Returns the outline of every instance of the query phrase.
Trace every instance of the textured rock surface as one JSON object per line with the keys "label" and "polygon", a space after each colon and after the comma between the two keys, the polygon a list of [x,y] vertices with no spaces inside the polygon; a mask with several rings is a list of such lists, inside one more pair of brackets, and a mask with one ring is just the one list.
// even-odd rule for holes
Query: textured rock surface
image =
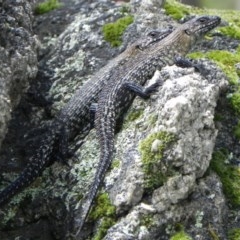
{"label": "textured rock surface", "polygon": [[[117,239],[169,239],[174,232],[176,225],[180,223],[189,235],[196,239],[211,239],[211,231],[217,233],[220,239],[226,239],[226,223],[229,213],[222,190],[221,182],[215,174],[207,171],[218,132],[213,121],[219,95],[227,86],[226,78],[216,66],[207,61],[200,61],[204,68],[204,77],[192,69],[182,69],[175,66],[165,68],[153,78],[163,78],[164,83],[157,93],[145,102],[137,98],[127,115],[122,129],[116,136],[116,153],[113,166],[105,178],[103,190],[108,193],[117,213],[116,223],[108,231],[104,239],[112,240]],[[126,31],[123,38],[123,45],[118,48],[112,48],[103,39],[101,28],[106,22],[111,22],[124,15],[121,11],[122,7],[110,1],[102,0],[100,1],[65,1],[64,7],[44,15],[36,17],[34,22],[35,30],[43,44],[40,51],[39,72],[31,88],[36,98],[37,93],[53,100],[53,106],[44,106],[41,101],[28,99],[27,103],[22,101],[18,109],[12,113],[14,119],[4,144],[4,149],[10,149],[1,154],[1,160],[14,174],[2,174],[3,185],[12,180],[17,173],[11,170],[12,166],[19,168],[18,173],[28,160],[29,146],[25,135],[30,135],[29,130],[50,120],[79,87],[97,70],[126,47],[127,43],[133,41],[141,34],[153,28],[159,28],[178,25],[160,9],[160,1],[131,1],[131,8],[136,20]],[[80,218],[74,212],[79,206],[79,200],[88,190],[98,162],[99,154],[98,144],[94,130],[92,130],[76,154],[77,158],[69,159],[69,166],[56,163],[45,171],[42,177],[23,193],[16,197],[7,209],[0,210],[0,240],[10,240],[18,238],[47,240],[60,239],[75,239],[71,235],[73,220]],[[172,133],[176,139],[166,147],[162,158],[157,159],[153,172],[168,176],[161,184],[150,190],[146,186],[146,175],[139,144],[151,134],[162,131]],[[238,42],[229,40],[226,46],[226,38],[216,35],[211,40],[205,39],[193,50],[225,49],[232,50]],[[87,224],[84,230],[85,236],[91,237],[99,231],[101,220]],[[162,142],[157,139],[149,147],[153,153]],[[19,141],[25,143],[25,147],[18,148]],[[22,90],[27,86],[27,82],[21,82]],[[29,76],[31,72],[25,71],[23,76]],[[71,145],[75,145],[79,141],[78,137]],[[13,101],[18,103],[18,94]]]}
{"label": "textured rock surface", "polygon": [[36,53],[37,41],[32,30],[32,10],[31,5],[35,1],[26,1],[22,0],[16,1],[7,0],[0,3],[1,9],[0,28],[1,32],[0,41],[0,64],[1,68],[0,79],[0,110],[1,108],[0,117],[0,145],[7,131],[7,125],[11,117],[11,111],[18,103],[23,93],[29,86],[29,81],[35,77],[37,72],[37,57]]}
{"label": "textured rock surface", "polygon": [[[138,171],[127,171],[122,173],[125,179],[119,189],[118,184],[109,192],[115,191],[111,196],[115,205],[119,211],[123,208],[134,206],[127,215],[109,230],[106,239],[147,239],[155,235],[157,239],[167,239],[166,225],[175,224],[184,221],[189,221],[189,233],[194,232],[193,236],[202,236],[196,239],[208,239],[208,233],[205,234],[202,228],[206,228],[209,222],[213,222],[214,228],[221,237],[226,237],[222,229],[226,214],[224,210],[226,207],[219,182],[215,175],[211,175],[207,178],[201,179],[199,183],[197,179],[202,177],[209,166],[217,132],[215,128],[213,118],[217,100],[220,92],[225,88],[227,83],[225,77],[215,67],[204,62],[204,66],[212,73],[205,79],[191,69],[182,69],[174,67],[167,67],[162,70],[161,74],[166,80],[163,86],[152,100],[150,104],[148,102],[137,124],[133,123],[120,133],[117,140],[117,149],[120,149],[122,156],[131,156],[131,161],[124,157],[122,157],[122,161],[127,165],[132,166],[131,162],[136,162],[135,167],[139,166]],[[173,133],[177,136],[177,141],[167,149],[164,158],[160,160],[164,166],[157,171],[162,172],[164,168],[168,169],[172,168],[176,171],[163,185],[155,190],[146,198],[138,198],[142,200],[137,205],[134,201],[133,205],[128,204],[136,193],[140,192],[139,188],[144,188],[144,181],[140,184],[136,181],[128,181],[128,179],[136,179],[140,180],[139,176],[142,170],[141,165],[137,164],[141,157],[139,153],[135,155],[131,154],[133,150],[138,148],[138,142],[146,136],[159,131],[165,131]],[[152,216],[154,223],[151,229],[145,230],[141,220],[150,214]],[[195,225],[197,220],[195,216],[199,213],[203,214],[201,222],[202,227],[198,229]],[[212,202],[207,206],[200,204],[201,198],[205,199],[210,198]],[[152,125],[148,119],[155,115],[156,122]],[[131,139],[131,145],[127,142],[123,143],[122,139]],[[133,132],[133,128],[138,128],[130,138],[128,134]],[[215,215],[219,211],[218,219],[216,222]],[[137,100],[132,107],[137,107]],[[212,188],[208,192],[205,188]],[[144,203],[148,204],[147,209]],[[135,192],[131,190],[136,188]]]}

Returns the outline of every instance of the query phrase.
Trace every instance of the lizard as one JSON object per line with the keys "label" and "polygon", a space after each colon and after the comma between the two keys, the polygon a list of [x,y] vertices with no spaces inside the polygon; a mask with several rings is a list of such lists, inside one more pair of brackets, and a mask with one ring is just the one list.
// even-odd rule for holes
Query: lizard
{"label": "lizard", "polygon": [[35,150],[28,163],[15,181],[14,181],[0,192],[0,208],[10,201],[12,197],[30,185],[37,177],[41,175],[44,170],[54,162],[54,158],[56,158],[56,151],[62,159],[67,156],[67,145],[70,138],[73,139],[77,133],[81,133],[85,137],[92,127],[89,111],[90,106],[92,102],[97,101],[98,95],[104,84],[106,84],[112,74],[115,70],[116,66],[120,65],[127,61],[139,51],[145,51],[150,46],[156,42],[160,41],[170,33],[173,29],[164,29],[162,30],[152,30],[145,36],[139,39],[128,47],[125,51],[112,60],[104,67],[97,72],[88,82],[78,89],[71,99],[69,101],[57,115],[55,119],[50,123],[45,132],[39,141],[39,148]]}
{"label": "lizard", "polygon": [[76,224],[77,225],[76,238],[81,237],[81,229],[82,229],[99,188],[104,178],[106,172],[112,160],[114,149],[114,130],[116,126],[116,122],[117,118],[127,111],[135,97],[137,95],[144,99],[150,98],[151,93],[155,92],[162,83],[161,82],[157,82],[144,89],[143,86],[148,79],[153,76],[156,70],[160,70],[167,65],[172,65],[182,60],[196,42],[198,40],[208,32],[217,26],[221,21],[220,17],[216,16],[201,16],[192,19],[176,28],[175,30],[160,42],[149,47],[147,51],[139,53],[124,65],[119,66],[119,68],[103,88],[100,94],[95,113],[95,126],[100,148],[100,158],[92,184],[90,186],[90,190],[86,197],[82,200],[82,204],[79,211],[80,215],[80,218]]}

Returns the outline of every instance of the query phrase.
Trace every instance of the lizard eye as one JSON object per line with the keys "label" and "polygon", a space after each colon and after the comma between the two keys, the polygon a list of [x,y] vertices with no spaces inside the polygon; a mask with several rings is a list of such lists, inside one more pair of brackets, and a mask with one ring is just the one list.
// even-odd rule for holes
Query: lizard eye
{"label": "lizard eye", "polygon": [[152,31],[150,32],[149,32],[148,36],[155,37],[156,37],[158,32],[156,31]]}
{"label": "lizard eye", "polygon": [[199,19],[199,22],[203,23],[206,22],[207,19],[203,17]]}

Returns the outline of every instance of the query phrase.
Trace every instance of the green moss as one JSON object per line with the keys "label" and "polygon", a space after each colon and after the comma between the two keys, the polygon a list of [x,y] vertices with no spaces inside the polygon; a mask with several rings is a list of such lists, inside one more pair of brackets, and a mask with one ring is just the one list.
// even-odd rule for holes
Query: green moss
{"label": "green moss", "polygon": [[223,185],[223,190],[230,203],[235,207],[240,206],[240,168],[236,166],[228,165],[226,162],[228,158],[229,153],[225,150],[221,150],[214,153],[211,160],[210,167],[217,173],[220,178]]}
{"label": "green moss", "polygon": [[240,228],[233,228],[235,229],[231,229],[228,234],[228,240],[239,240],[240,238]]}
{"label": "green moss", "polygon": [[130,122],[134,121],[140,117],[142,115],[143,111],[142,109],[140,110],[133,110],[127,115],[126,122]]}
{"label": "green moss", "polygon": [[229,99],[232,106],[235,111],[239,116],[240,114],[240,90],[238,86],[238,89],[231,95],[230,99]]}
{"label": "green moss", "polygon": [[178,20],[190,14],[193,15],[216,15],[220,16],[223,20],[229,23],[229,25],[225,27],[221,27],[217,29],[225,35],[238,39],[240,39],[240,22],[239,11],[231,10],[219,10],[202,8],[192,7],[183,4],[178,1],[174,0],[167,0],[165,3],[164,7],[166,11],[166,13],[172,17],[174,19]]}
{"label": "green moss", "polygon": [[[168,169],[168,172],[161,172],[161,160],[163,156],[164,151],[170,143],[172,143],[175,139],[174,135],[170,133],[166,132],[159,132],[150,135],[145,139],[140,142],[140,146],[139,148],[141,153],[143,165],[143,169],[145,178],[145,187],[146,189],[151,191],[155,189],[160,186],[166,181],[167,177],[172,175],[172,173],[170,169]],[[157,144],[157,149],[153,151],[152,150],[152,145],[154,141],[159,141]]]}
{"label": "green moss", "polygon": [[91,211],[89,215],[89,219],[93,221],[95,221],[101,219],[101,221],[97,232],[92,239],[95,240],[99,240],[103,238],[106,234],[107,230],[115,223],[116,219],[115,207],[112,205],[108,196],[106,193],[102,193],[101,195],[100,193],[96,199],[95,204]]}
{"label": "green moss", "polygon": [[113,160],[111,164],[111,167],[109,168],[114,169],[115,168],[119,168],[120,164],[121,163],[119,159],[115,159],[117,160]]}
{"label": "green moss", "polygon": [[240,48],[238,48],[235,53],[227,52],[229,51],[219,50],[215,50],[207,52],[208,53],[196,52],[188,54],[189,57],[193,59],[206,58],[207,58],[214,61],[223,71],[227,76],[228,77],[231,84],[237,84],[239,76],[238,78],[238,75],[235,66],[236,63],[240,62]]}
{"label": "green moss", "polygon": [[208,229],[210,235],[212,240],[220,240],[219,236],[218,235],[212,226],[209,224]]}
{"label": "green moss", "polygon": [[143,215],[145,216],[141,217],[140,222],[140,224],[148,228],[149,230],[154,224],[153,216],[150,214],[146,214],[148,215]]}
{"label": "green moss", "polygon": [[237,139],[240,140],[240,121],[238,121],[238,123],[234,128],[234,134]]}
{"label": "green moss", "polygon": [[187,15],[189,15],[189,8],[185,5],[179,3],[175,1],[166,1],[164,5],[164,8],[167,14],[170,15],[173,19],[178,20],[179,20]]}
{"label": "green moss", "polygon": [[173,235],[170,239],[171,240],[192,240],[192,238],[182,230],[182,231],[179,232]]}
{"label": "green moss", "polygon": [[224,116],[218,113],[215,113],[214,118],[214,119],[215,122],[219,122],[224,120]]}
{"label": "green moss", "polygon": [[60,7],[61,6],[62,6],[61,2],[60,4],[58,0],[48,0],[42,3],[40,3],[36,6],[35,11],[36,14],[43,14],[53,10]]}
{"label": "green moss", "polygon": [[230,95],[229,94],[229,99],[230,103],[234,110],[239,116],[240,114],[240,92],[239,77],[239,73],[235,66],[236,64],[240,62],[240,45],[236,50],[234,53],[230,52],[221,50],[216,50],[210,51],[206,53],[200,52],[196,52],[188,54],[188,57],[195,59],[203,58],[207,58],[215,62],[222,70],[225,73],[229,80],[230,84],[234,85],[234,87],[235,91]]}
{"label": "green moss", "polygon": [[239,26],[235,25],[231,26],[230,26],[219,28],[219,31],[225,35],[229,36],[236,39],[240,39],[240,30]]}
{"label": "green moss", "polygon": [[156,114],[151,114],[148,118],[147,122],[148,120],[148,122],[151,126],[155,124],[158,118],[158,115]]}
{"label": "green moss", "polygon": [[129,15],[119,19],[115,22],[113,23],[109,23],[104,25],[102,31],[103,31],[104,39],[107,41],[114,47],[120,46],[122,42],[122,38],[121,40],[122,35],[129,24],[130,25],[133,21],[133,16]]}

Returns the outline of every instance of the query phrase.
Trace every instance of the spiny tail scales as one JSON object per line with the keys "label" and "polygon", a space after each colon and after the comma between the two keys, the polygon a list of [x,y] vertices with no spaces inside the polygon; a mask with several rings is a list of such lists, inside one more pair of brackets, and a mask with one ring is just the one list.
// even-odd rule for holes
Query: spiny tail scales
{"label": "spiny tail scales", "polygon": [[146,99],[155,90],[159,83],[154,84],[144,90],[142,86],[154,73],[158,68],[158,70],[167,65],[174,65],[176,57],[183,57],[201,37],[219,24],[221,20],[219,17],[213,16],[202,16],[191,20],[180,26],[168,36],[158,43],[148,48],[148,51],[142,54],[140,53],[124,65],[119,67],[117,74],[113,75],[107,85],[105,86],[100,94],[97,108],[95,124],[101,148],[101,152],[100,159],[96,174],[85,203],[82,207],[82,213],[80,222],[78,226],[77,236],[81,236],[80,232],[88,214],[89,210],[112,159],[114,147],[114,130],[116,123],[116,118],[128,109],[136,95]]}

